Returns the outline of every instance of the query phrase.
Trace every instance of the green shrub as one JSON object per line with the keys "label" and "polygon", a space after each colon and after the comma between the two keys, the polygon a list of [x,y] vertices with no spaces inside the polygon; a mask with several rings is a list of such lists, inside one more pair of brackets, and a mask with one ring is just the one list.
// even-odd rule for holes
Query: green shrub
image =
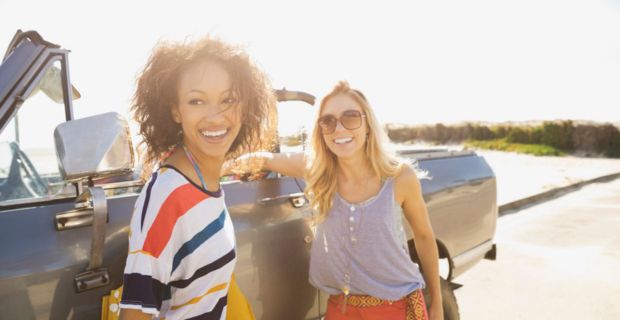
{"label": "green shrub", "polygon": [[560,149],[567,150],[573,150],[572,135],[573,128],[572,121],[568,121],[563,121],[559,123],[553,122],[544,122],[542,126],[542,130],[541,143],[550,146]]}
{"label": "green shrub", "polygon": [[543,131],[541,127],[534,127],[529,130],[529,143],[538,144],[542,144],[542,141]]}
{"label": "green shrub", "polygon": [[511,127],[508,132],[507,136],[506,137],[506,141],[510,143],[529,143],[530,141],[529,132],[527,128],[517,127]]}
{"label": "green shrub", "polygon": [[[535,147],[533,153],[553,154],[558,152],[575,150],[596,153],[611,157],[620,157],[620,132],[617,127],[610,124],[600,125],[573,125],[573,121],[567,120],[565,121],[555,122],[547,121],[537,127],[523,126],[496,125],[491,127],[483,125],[469,123],[457,126],[447,126],[441,123],[430,125],[402,127],[386,127],[391,140],[398,143],[419,140],[444,144],[450,142],[458,143],[469,140],[482,141],[489,141],[488,147],[499,148],[509,148],[501,143],[535,145],[552,147],[548,150],[539,150],[541,147]],[[526,149],[531,147],[520,146]]]}
{"label": "green shrub", "polygon": [[470,140],[465,143],[466,147],[471,147],[485,149],[522,153],[540,156],[561,156],[566,154],[562,151],[550,146],[538,144],[510,143],[505,137],[504,139],[484,140],[485,141],[474,140]]}

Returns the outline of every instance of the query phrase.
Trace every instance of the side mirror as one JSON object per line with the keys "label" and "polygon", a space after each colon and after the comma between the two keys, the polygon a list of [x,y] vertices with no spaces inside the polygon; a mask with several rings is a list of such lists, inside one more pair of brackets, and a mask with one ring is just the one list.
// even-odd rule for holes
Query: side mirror
{"label": "side mirror", "polygon": [[106,177],[131,172],[134,166],[134,157],[128,123],[120,114],[112,112],[66,122],[58,125],[54,132],[57,155],[61,177],[67,182],[76,182],[81,180]]}
{"label": "side mirror", "polygon": [[108,218],[107,202],[104,189],[100,187],[93,186],[92,179],[112,176],[129,172],[133,169],[134,157],[128,123],[119,113],[107,113],[77,120],[72,120],[57,126],[54,133],[58,162],[61,175],[64,180],[70,182],[79,182],[87,180],[89,185],[76,199],[75,208],[71,210],[57,213],[55,219],[55,225],[58,231],[87,226],[92,226],[92,233],[90,257],[86,270],[75,275],[74,280],[76,293],[82,292],[108,285],[110,281],[108,270],[102,266],[105,241],[105,231]]}

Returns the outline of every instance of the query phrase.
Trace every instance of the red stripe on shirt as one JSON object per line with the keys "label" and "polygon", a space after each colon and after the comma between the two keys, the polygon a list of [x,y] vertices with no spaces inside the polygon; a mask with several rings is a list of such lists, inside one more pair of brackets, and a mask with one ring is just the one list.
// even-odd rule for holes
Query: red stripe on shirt
{"label": "red stripe on shirt", "polygon": [[160,208],[155,219],[148,232],[142,250],[148,252],[154,257],[158,257],[164,249],[170,239],[177,220],[198,203],[210,197],[209,196],[191,184],[185,184],[172,191]]}

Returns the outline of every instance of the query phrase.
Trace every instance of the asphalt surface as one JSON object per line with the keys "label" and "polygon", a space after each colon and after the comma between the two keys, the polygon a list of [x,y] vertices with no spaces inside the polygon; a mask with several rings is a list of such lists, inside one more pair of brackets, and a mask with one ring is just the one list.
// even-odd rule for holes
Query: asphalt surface
{"label": "asphalt surface", "polygon": [[495,240],[498,246],[497,261],[484,260],[454,281],[464,286],[455,291],[460,309],[461,319],[620,319],[620,178],[609,182],[591,184],[561,196],[518,211],[513,211],[499,218]]}

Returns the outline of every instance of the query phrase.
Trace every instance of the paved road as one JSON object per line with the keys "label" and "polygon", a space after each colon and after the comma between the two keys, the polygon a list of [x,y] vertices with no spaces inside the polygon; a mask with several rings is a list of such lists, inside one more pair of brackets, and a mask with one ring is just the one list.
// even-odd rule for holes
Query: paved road
{"label": "paved road", "polygon": [[499,218],[496,239],[498,246],[498,261],[483,261],[455,280],[464,286],[456,291],[462,319],[620,319],[620,178],[612,182],[588,185],[579,190],[541,204]]}

